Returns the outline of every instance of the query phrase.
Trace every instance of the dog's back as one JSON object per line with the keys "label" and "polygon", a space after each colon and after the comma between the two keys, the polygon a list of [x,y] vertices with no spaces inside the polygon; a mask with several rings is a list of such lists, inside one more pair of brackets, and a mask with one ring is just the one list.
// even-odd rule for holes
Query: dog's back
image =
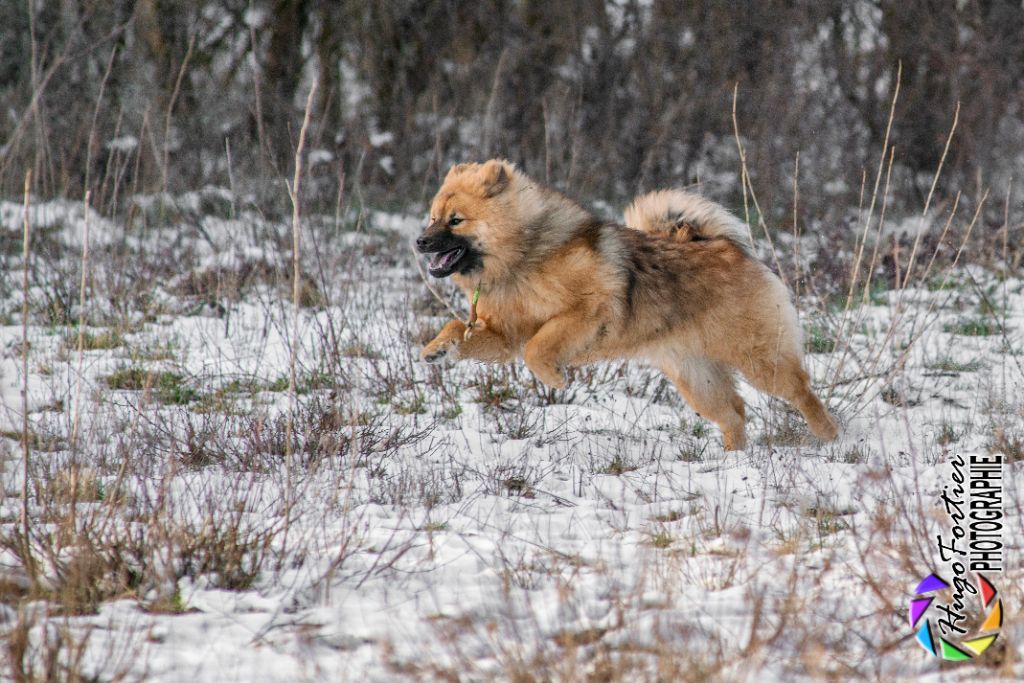
{"label": "dog's back", "polygon": [[625,224],[629,227],[648,233],[668,236],[680,242],[696,240],[722,238],[730,240],[749,254],[751,249],[748,231],[744,223],[722,206],[697,194],[677,189],[670,189],[651,192],[636,198],[624,213]]}

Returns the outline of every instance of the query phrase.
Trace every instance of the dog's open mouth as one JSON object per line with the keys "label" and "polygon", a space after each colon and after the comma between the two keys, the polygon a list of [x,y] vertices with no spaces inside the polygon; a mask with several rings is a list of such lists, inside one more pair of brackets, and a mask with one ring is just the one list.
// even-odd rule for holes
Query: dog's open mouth
{"label": "dog's open mouth", "polygon": [[445,277],[454,272],[460,260],[464,257],[467,252],[466,246],[459,246],[454,248],[439,252],[431,259],[428,268],[431,275],[435,277]]}

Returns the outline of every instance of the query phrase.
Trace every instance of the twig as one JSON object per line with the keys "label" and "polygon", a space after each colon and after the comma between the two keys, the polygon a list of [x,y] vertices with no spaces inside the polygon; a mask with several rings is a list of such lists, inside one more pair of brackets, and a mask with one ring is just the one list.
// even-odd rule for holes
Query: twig
{"label": "twig", "polygon": [[503,75],[508,57],[508,47],[504,47],[500,54],[495,69],[491,88],[485,109],[481,137],[481,149],[483,158],[488,158],[491,154],[492,141],[494,126],[495,112],[502,75]]}
{"label": "twig", "polygon": [[115,45],[110,54],[104,75],[102,79],[97,97],[96,105],[94,109],[87,142],[85,173],[84,188],[88,192],[91,188],[91,172],[93,149],[96,144],[96,129],[101,106],[108,80],[110,76],[115,58],[117,53],[117,46]]}
{"label": "twig", "polygon": [[182,61],[168,105],[165,117],[164,137],[162,155],[162,191],[166,194],[168,187],[168,169],[170,146],[169,135],[173,110],[179,93],[181,84],[185,74],[192,55],[196,35],[194,32],[190,37],[187,49]]}
{"label": "twig", "polygon": [[885,167],[886,153],[889,148],[889,141],[901,84],[902,64],[900,61],[897,70],[897,75],[884,137],[883,144],[872,195],[867,216],[865,220],[862,235],[859,241],[858,252],[851,270],[851,280],[843,315],[843,322],[845,323],[847,312],[851,304],[858,279],[861,264],[871,222],[876,204],[883,171]]}
{"label": "twig", "polygon": [[913,244],[907,267],[905,271],[901,291],[906,288],[907,282],[911,275],[916,255],[925,227],[926,223],[924,219],[930,206],[931,201],[953,138],[958,123],[960,107],[960,102],[958,101],[956,107],[953,120],[950,131],[947,137],[943,153],[941,157],[928,195],[922,213],[922,220]]}
{"label": "twig", "polygon": [[[891,378],[894,374],[903,368],[913,347],[935,320],[929,318],[937,306],[945,305],[953,294],[949,294],[942,302],[931,300],[922,315],[924,322],[922,327],[918,329],[918,316],[912,319],[907,342],[891,366],[886,378]],[[939,288],[944,289],[951,273],[957,268],[964,250],[983,209],[989,194],[987,189],[980,199],[964,236],[960,243],[952,263],[948,268]],[[883,351],[890,344],[903,317],[903,312],[898,309],[879,348],[879,352],[872,361],[871,372],[878,367]],[[864,407],[873,400],[878,391],[868,397],[867,393],[871,385],[860,388]]]}
{"label": "twig", "polygon": [[862,299],[862,303],[867,303],[869,299],[869,294],[876,266],[877,266],[881,243],[882,231],[884,223],[892,171],[895,155],[896,148],[894,144],[890,149],[889,160],[887,165],[886,178],[883,193],[883,200],[881,212],[875,233],[875,241],[870,262],[867,269],[866,277]]}
{"label": "twig", "polygon": [[[1005,323],[998,315],[993,315],[1005,346],[1008,351],[1002,355],[1011,357],[1019,372],[1022,379],[1024,379],[1024,369],[1018,356],[1009,351],[1012,347]],[[968,268],[964,270],[973,288],[989,311],[995,312],[996,308]]]}
{"label": "twig", "polygon": [[308,93],[303,120],[295,155],[295,167],[292,185],[288,190],[293,209],[292,218],[292,234],[293,240],[292,267],[293,329],[290,353],[289,388],[289,406],[286,435],[286,516],[289,515],[293,502],[293,441],[297,386],[297,377],[296,368],[300,329],[300,298],[301,290],[300,269],[301,199],[302,159],[313,101],[317,88],[317,79],[314,79]]}
{"label": "twig", "polygon": [[29,213],[32,172],[30,168],[26,173],[24,184],[23,230],[22,324],[22,389],[21,393],[22,403],[22,448],[23,462],[21,488],[21,506],[22,550],[24,562],[33,581],[36,579],[36,570],[30,543],[30,528],[28,498],[28,486],[30,471],[30,453],[28,387],[29,377],[29,347],[28,334],[29,300],[30,240],[31,235]]}
{"label": "twig", "polygon": [[[897,65],[897,74],[878,167],[867,215],[865,219],[862,233],[858,240],[857,254],[851,268],[850,283],[836,336],[840,340],[844,340],[850,310],[859,276],[864,251],[876,205],[887,153],[890,159],[889,168],[891,173],[893,154],[889,147],[889,141],[901,84],[902,62]],[[841,376],[849,351],[849,341],[847,340],[840,356],[830,384],[834,386],[836,381]],[[885,188],[888,189],[888,174]],[[878,225],[881,231],[881,218]]]}
{"label": "twig", "polygon": [[[29,58],[31,87],[34,93],[42,90],[39,84],[39,66],[38,47],[36,37],[35,9],[34,4],[31,0],[27,4],[30,49]],[[35,151],[35,168],[42,170],[42,160],[41,155],[45,155],[47,149],[46,138],[44,131],[44,123],[40,111],[40,99],[33,97],[30,108],[34,122],[37,136]]]}
{"label": "twig", "polygon": [[798,209],[799,197],[799,151],[797,151],[795,159],[793,183],[793,226],[794,248],[795,278],[794,276],[794,299],[799,302],[800,296],[800,285],[802,269],[801,265],[800,252],[799,215]]}
{"label": "twig", "polygon": [[76,451],[80,420],[80,402],[83,379],[84,335],[86,319],[86,301],[88,262],[89,232],[89,220],[91,192],[87,190],[84,197],[83,240],[81,263],[80,295],[79,308],[77,355],[77,375],[72,432],[70,442],[72,451]]}
{"label": "twig", "polygon": [[745,152],[740,139],[737,115],[738,81],[734,86],[732,105],[732,118],[734,134],[740,160],[741,164],[741,185],[743,193],[744,210],[745,222],[748,228],[748,236],[752,250],[755,245],[752,230],[750,223],[750,218],[747,187],[747,168],[745,156]]}
{"label": "twig", "polygon": [[748,189],[750,198],[758,214],[758,224],[764,232],[778,274],[784,285],[790,289],[788,279],[782,267],[772,238],[752,185],[746,160],[746,154],[740,138],[736,110],[736,105],[738,93],[738,82],[734,88],[732,114],[734,133],[741,164],[741,181],[744,186],[744,203],[745,215],[752,248],[755,246],[750,221],[748,201]]}
{"label": "twig", "polygon": [[251,50],[249,55],[253,81],[255,104],[255,116],[257,128],[258,147],[267,157],[272,159],[273,155],[269,153],[269,146],[266,140],[264,119],[262,101],[261,78],[257,47],[258,45],[255,34],[255,30],[251,24],[249,28]]}
{"label": "twig", "polygon": [[412,241],[410,238],[409,247],[413,257],[413,261],[424,284],[437,301],[443,305],[452,315],[455,319],[462,319],[462,317],[432,285],[429,280],[424,270]]}
{"label": "twig", "polygon": [[237,220],[238,214],[236,199],[237,195],[236,186],[233,170],[233,164],[230,145],[230,138],[226,135],[224,139],[227,168],[227,172],[229,183],[229,188],[231,199],[231,207],[232,209],[231,218]]}
{"label": "twig", "polygon": [[[1007,185],[1007,191],[1004,206],[1004,221],[1002,229],[1002,293],[1003,303],[1002,307],[1003,325],[1005,328],[1006,318],[1008,311],[1008,281],[1009,277],[1008,246],[1009,218],[1009,210],[1012,192],[1013,180],[1011,175]],[[1007,384],[1005,360],[1002,364],[1002,383],[1001,387],[1004,403],[1006,398],[1006,390]]]}

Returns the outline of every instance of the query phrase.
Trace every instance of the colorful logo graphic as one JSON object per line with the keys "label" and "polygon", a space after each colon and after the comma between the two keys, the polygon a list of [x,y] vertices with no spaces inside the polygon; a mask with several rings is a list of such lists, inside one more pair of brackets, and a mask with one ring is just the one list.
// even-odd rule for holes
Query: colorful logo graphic
{"label": "colorful logo graphic", "polygon": [[955,643],[938,634],[930,619],[923,618],[935,600],[937,592],[952,587],[936,574],[931,574],[920,582],[915,591],[915,597],[909,601],[909,617],[912,628],[917,629],[916,640],[932,655],[950,661],[964,661],[980,655],[997,640],[1002,625],[1003,615],[1001,599],[997,599],[997,590],[982,574],[977,573],[977,584],[984,620],[978,631]]}

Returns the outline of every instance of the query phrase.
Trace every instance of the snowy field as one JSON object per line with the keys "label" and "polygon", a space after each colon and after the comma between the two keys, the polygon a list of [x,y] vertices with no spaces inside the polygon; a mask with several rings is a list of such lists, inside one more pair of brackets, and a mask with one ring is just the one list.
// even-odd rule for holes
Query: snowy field
{"label": "snowy field", "polygon": [[[575,370],[564,392],[542,387],[523,366],[426,366],[417,360],[418,349],[452,315],[430,292],[409,246],[423,217],[372,213],[304,218],[300,315],[293,316],[288,217],[263,216],[210,190],[170,200],[140,198],[124,222],[89,216],[88,287],[81,305],[83,208],[66,201],[32,205],[31,325],[21,326],[21,205],[0,203],[0,454],[4,497],[0,511],[0,623],[10,670],[41,679],[192,681],[593,680],[703,681],[900,680],[965,681],[1024,678],[1021,551],[1024,487],[1024,281],[961,263],[887,292],[874,287],[848,307],[803,294],[798,301],[816,388],[844,425],[837,443],[815,443],[797,414],[747,387],[749,449],[725,454],[717,428],[697,417],[659,373],[633,363]],[[907,622],[907,601],[918,581],[938,564],[934,537],[949,525],[939,500],[951,456],[1003,453],[1006,571],[997,577],[1007,614],[998,644],[974,662],[944,664],[920,648]],[[30,456],[27,483],[23,478],[21,387],[27,384]],[[430,284],[461,316],[467,308],[445,281]],[[23,482],[30,517],[21,519]]]}

